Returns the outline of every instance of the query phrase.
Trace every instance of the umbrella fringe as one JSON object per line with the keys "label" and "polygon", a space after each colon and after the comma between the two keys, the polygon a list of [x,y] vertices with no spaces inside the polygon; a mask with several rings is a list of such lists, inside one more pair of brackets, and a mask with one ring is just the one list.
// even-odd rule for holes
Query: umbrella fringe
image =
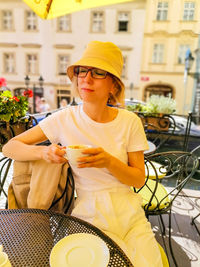
{"label": "umbrella fringe", "polygon": [[46,9],[48,15],[52,2],[52,0],[49,0],[48,5],[47,3],[47,8]]}

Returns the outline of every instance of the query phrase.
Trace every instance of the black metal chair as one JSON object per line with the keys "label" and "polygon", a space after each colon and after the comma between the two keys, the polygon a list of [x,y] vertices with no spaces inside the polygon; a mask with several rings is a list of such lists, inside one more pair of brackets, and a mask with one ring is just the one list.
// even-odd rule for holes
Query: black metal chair
{"label": "black metal chair", "polygon": [[5,188],[5,185],[7,177],[9,173],[10,168],[12,163],[12,159],[5,157],[4,157],[0,159],[0,197],[4,198],[5,199],[6,199],[5,207],[6,209],[8,205],[7,204],[7,192]]}
{"label": "black metal chair", "polygon": [[[198,157],[199,163],[199,167],[197,171],[199,176],[200,174],[200,153],[199,149],[200,150],[198,146],[197,148],[193,149],[192,152],[194,154]],[[200,230],[199,230],[195,221],[200,215],[200,211],[195,217],[193,217],[191,221],[191,225],[194,225],[196,230],[197,230],[197,231],[200,236]],[[197,180],[192,178],[192,180],[198,181]]]}
{"label": "black metal chair", "polygon": [[[143,200],[142,204],[147,218],[150,216],[159,216],[161,222],[162,228],[162,236],[166,235],[165,234],[165,225],[162,216],[164,214],[169,214],[169,245],[170,251],[176,267],[177,265],[176,260],[174,256],[172,247],[171,242],[171,218],[172,206],[175,200],[183,188],[194,174],[198,167],[199,163],[198,158],[195,154],[191,152],[179,151],[171,151],[169,152],[164,152],[152,154],[145,157],[146,175],[146,179],[145,184],[142,188],[138,189],[134,189],[134,191],[141,195]],[[165,180],[170,179],[175,182],[171,189],[165,187],[161,181]]]}
{"label": "black metal chair", "polygon": [[[59,198],[55,200],[54,201],[51,205],[49,209],[51,209],[56,206],[57,203],[64,197],[64,201],[63,212],[67,214],[70,214],[72,210],[74,201],[75,194],[75,186],[74,179],[72,173],[72,171],[70,167],[68,167],[68,173],[66,179],[66,183],[63,191]],[[6,185],[6,180],[8,179],[8,175],[12,175],[12,172],[11,165],[13,161],[12,159],[5,157],[4,157],[0,159],[1,166],[0,164],[0,197],[5,200],[5,208],[8,208],[8,203],[7,198],[8,196],[7,189],[5,189],[5,185],[8,187],[8,184]]]}
{"label": "black metal chair", "polygon": [[195,221],[198,216],[199,218],[200,214],[199,212],[195,217],[193,217],[191,221],[191,225],[194,225],[199,235],[200,235],[200,231],[197,226]]}
{"label": "black metal chair", "polygon": [[73,177],[71,168],[69,166],[68,171],[68,173],[64,190],[60,197],[52,203],[50,208],[49,209],[53,208],[63,197],[65,197],[65,201],[63,209],[63,212],[66,214],[71,214],[71,212],[73,208],[74,201],[75,195],[75,186],[74,179]]}
{"label": "black metal chair", "polygon": [[[0,134],[0,152],[1,152],[3,145],[8,142],[7,141],[23,131],[25,131],[33,127],[33,123],[34,121],[37,125],[37,121],[34,116],[30,115],[27,115],[19,120],[18,122],[12,124],[4,121],[0,121],[0,125],[1,129]],[[12,161],[10,158],[4,157],[0,159],[0,198],[3,193],[3,196],[7,199],[7,193],[4,187],[5,187],[5,183],[12,163]],[[6,202],[5,206],[7,209],[7,200]],[[22,125],[22,129],[20,129],[21,127]]]}

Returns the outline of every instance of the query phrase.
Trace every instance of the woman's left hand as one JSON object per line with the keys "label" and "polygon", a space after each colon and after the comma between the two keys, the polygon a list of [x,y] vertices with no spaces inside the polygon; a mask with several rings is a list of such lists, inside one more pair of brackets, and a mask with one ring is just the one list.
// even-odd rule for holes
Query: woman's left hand
{"label": "woman's left hand", "polygon": [[112,159],[112,156],[108,153],[103,150],[103,148],[99,147],[97,148],[91,148],[84,150],[83,154],[89,154],[86,156],[80,157],[78,160],[78,167],[81,168],[89,167],[104,168],[108,168]]}

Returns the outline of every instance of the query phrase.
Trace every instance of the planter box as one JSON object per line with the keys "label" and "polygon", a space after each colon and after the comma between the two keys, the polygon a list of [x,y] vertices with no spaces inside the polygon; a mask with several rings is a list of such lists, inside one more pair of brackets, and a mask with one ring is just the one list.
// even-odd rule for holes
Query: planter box
{"label": "planter box", "polygon": [[165,115],[161,114],[155,117],[156,116],[147,116],[141,113],[137,113],[137,115],[141,118],[143,125],[145,129],[145,130],[164,131],[168,131],[170,124],[170,122],[169,118]]}
{"label": "planter box", "polygon": [[13,123],[12,124],[8,122],[2,121],[0,121],[0,151],[2,151],[2,148],[5,143],[6,143],[13,137],[20,134],[28,129],[32,127],[32,119],[30,118],[29,117],[28,121],[23,121],[25,122],[20,121]]}

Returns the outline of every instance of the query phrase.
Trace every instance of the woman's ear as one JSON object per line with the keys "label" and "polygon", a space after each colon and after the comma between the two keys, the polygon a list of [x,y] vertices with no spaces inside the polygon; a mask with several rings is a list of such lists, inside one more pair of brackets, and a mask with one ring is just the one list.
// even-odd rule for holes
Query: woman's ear
{"label": "woman's ear", "polygon": [[115,83],[113,80],[111,87],[110,88],[110,93],[113,95],[115,95],[116,90]]}
{"label": "woman's ear", "polygon": [[113,85],[111,89],[110,90],[109,94],[111,94],[113,96],[117,95],[116,94],[117,89],[116,89],[114,85]]}

